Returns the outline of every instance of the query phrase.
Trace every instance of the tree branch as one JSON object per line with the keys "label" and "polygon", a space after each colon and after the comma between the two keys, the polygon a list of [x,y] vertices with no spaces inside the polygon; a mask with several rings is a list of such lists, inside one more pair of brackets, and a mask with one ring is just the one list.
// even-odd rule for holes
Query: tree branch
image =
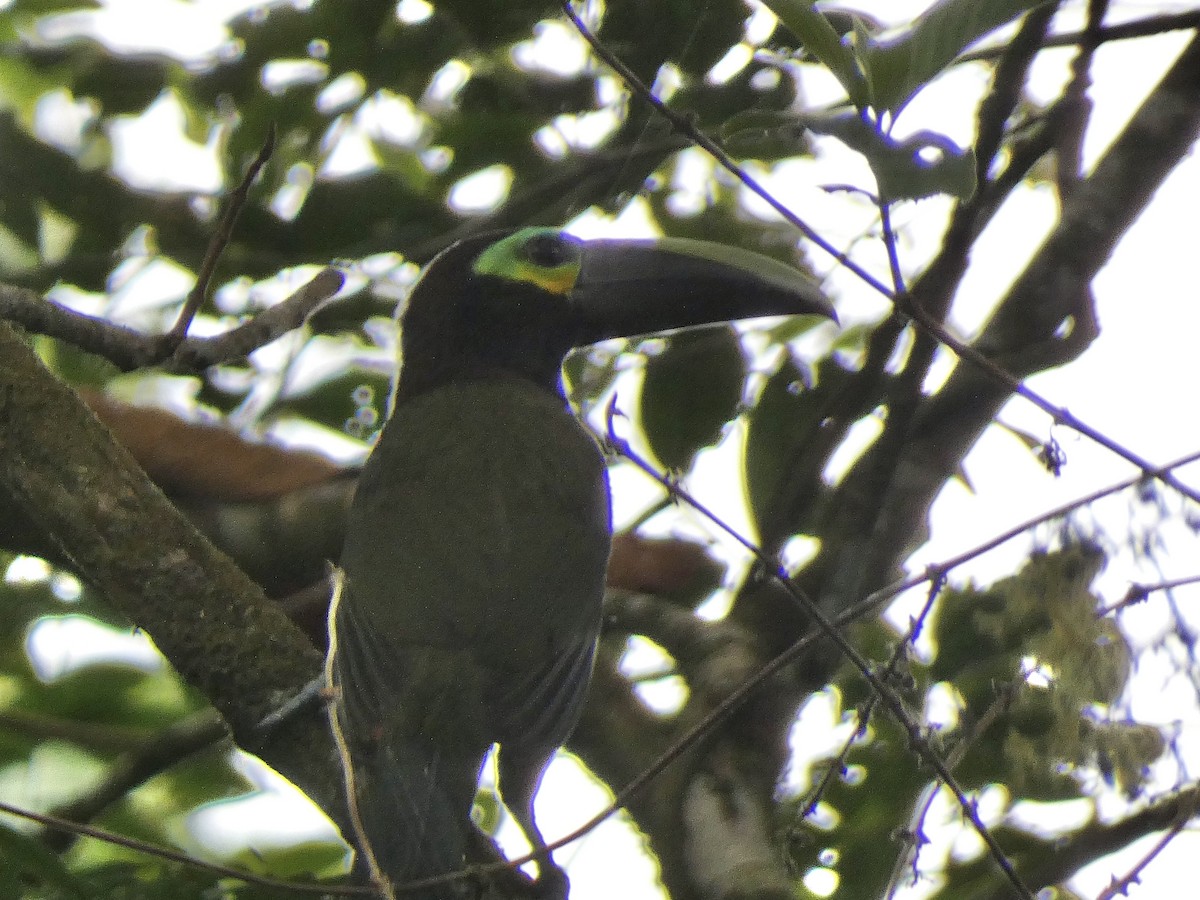
{"label": "tree branch", "polygon": [[28,331],[49,335],[105,358],[125,372],[161,363],[167,371],[191,372],[241,357],[299,326],[322,304],[339,290],[344,282],[344,275],[334,269],[325,269],[286,299],[231,331],[205,338],[188,338],[178,342],[170,335],[145,335],[131,328],[73,311],[26,288],[0,284],[0,318],[17,323]]}
{"label": "tree branch", "polygon": [[[1059,327],[1070,317],[1076,317],[1075,328],[1087,332],[1087,322],[1079,320],[1081,295],[1110,257],[1117,243],[1149,202],[1156,189],[1184,157],[1200,132],[1200,38],[1194,39],[1146,100],[1088,177],[1079,183],[1065,204],[1058,225],[1011,288],[971,349],[994,361],[1018,379],[1076,357],[1085,347],[1078,334],[1060,334]],[[955,368],[943,389],[926,401],[914,422],[912,434],[883,507],[886,511],[870,541],[870,555],[857,558],[869,589],[888,580],[904,556],[928,534],[923,520],[932,500],[1012,394],[1012,388],[966,360]],[[1173,475],[1164,481],[1177,483]]]}
{"label": "tree branch", "polygon": [[[1095,823],[1055,842],[1053,853],[1047,855],[1045,862],[1024,872],[1030,884],[1048,886],[1062,883],[1072,877],[1085,866],[1104,856],[1118,851],[1148,835],[1178,827],[1192,819],[1200,808],[1200,787],[1191,786],[1127,817],[1111,823]],[[1000,885],[984,897],[1005,900],[1010,896]]]}
{"label": "tree branch", "polygon": [[11,324],[0,323],[0,458],[0,487],[54,541],[84,579],[103,592],[112,604],[150,634],[186,682],[200,690],[224,717],[240,745],[259,751],[262,758],[298,785],[336,820],[341,820],[342,795],[330,741],[321,715],[302,716],[284,726],[260,749],[257,722],[320,672],[321,656],[275,604],[223,554],[216,550],[149,480],[69,387],[54,378]]}
{"label": "tree branch", "polygon": [[[137,749],[124,755],[99,785],[82,796],[54,809],[51,815],[70,822],[89,822],[110,805],[124,797],[133,789],[192,754],[228,738],[228,730],[223,721],[211,710],[202,710],[164,730]],[[46,836],[46,843],[57,852],[65,850],[79,836],[77,832],[65,830],[50,830]]]}

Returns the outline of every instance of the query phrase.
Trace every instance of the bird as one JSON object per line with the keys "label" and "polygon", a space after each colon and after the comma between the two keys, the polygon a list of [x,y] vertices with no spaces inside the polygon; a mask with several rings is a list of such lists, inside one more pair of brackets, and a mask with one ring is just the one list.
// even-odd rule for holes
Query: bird
{"label": "bird", "polygon": [[[345,739],[362,840],[369,848],[373,875],[392,885],[459,872],[479,834],[470,817],[482,763],[496,744],[499,794],[535,849],[546,847],[533,815],[533,799],[549,762],[580,718],[597,646],[612,528],[606,461],[598,443],[574,416],[564,396],[561,367],[570,350],[600,341],[765,315],[814,314],[836,319],[833,307],[811,278],[770,257],[693,239],[583,240],[558,228],[528,227],[468,237],[444,250],[426,266],[411,290],[400,323],[400,368],[389,415],[359,478],[340,561],[340,588],[331,622],[337,645],[331,660],[336,716]],[[539,858],[535,896],[557,900],[568,896],[568,876],[547,856]],[[469,895],[469,884],[452,880],[404,896],[443,900]]]}

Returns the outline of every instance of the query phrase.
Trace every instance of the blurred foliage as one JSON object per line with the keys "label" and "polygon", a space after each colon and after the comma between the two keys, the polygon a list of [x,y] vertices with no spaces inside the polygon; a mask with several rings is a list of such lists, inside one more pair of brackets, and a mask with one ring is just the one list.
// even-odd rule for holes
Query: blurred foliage
{"label": "blurred foliage", "polygon": [[[1020,572],[987,588],[949,589],[940,597],[930,627],[935,654],[928,666],[910,661],[905,699],[915,711],[926,707],[935,692],[953,699],[954,718],[932,733],[932,740],[963,789],[980,797],[986,822],[1002,823],[1002,814],[1020,803],[1054,804],[1080,796],[1081,784],[1097,772],[1130,796],[1140,793],[1151,766],[1167,749],[1161,731],[1135,722],[1108,721],[1107,711],[1124,690],[1132,671],[1129,645],[1108,619],[1095,616],[1100,602],[1089,586],[1106,561],[1098,547],[1077,542],[1055,552],[1034,554]],[[916,763],[904,730],[890,716],[874,715],[865,737],[850,750],[842,775],[829,783],[815,818],[800,818],[812,800],[804,794],[783,804],[781,820],[796,870],[803,873],[837,858],[844,865],[833,865],[851,896],[884,896],[892,875],[909,876],[911,859],[897,865],[896,856],[906,844],[930,852],[912,830],[919,814],[930,809],[929,777]],[[979,852],[943,867],[941,862],[919,861],[921,871],[937,871],[943,882],[938,897],[990,896],[1007,884],[991,860]],[[1059,834],[1036,835],[1001,825],[994,832],[1017,868],[1037,868],[1061,849]],[[861,709],[869,694],[858,673],[847,673],[835,683],[842,710]],[[944,815],[955,821],[962,813],[951,799],[923,828],[937,827]],[[882,835],[892,836],[898,853],[879,853]],[[876,636],[862,635],[868,644],[885,633],[881,626],[870,625]],[[818,779],[831,761],[814,765]]]}
{"label": "blurred foliage", "polygon": [[[52,809],[88,794],[109,770],[138,754],[153,740],[206,706],[204,700],[184,686],[168,667],[157,663],[148,671],[121,650],[93,646],[99,641],[128,641],[129,628],[111,616],[86,588],[76,595],[76,585],[66,585],[7,555],[0,562],[14,577],[0,587],[0,722],[0,797],[33,809]],[[232,897],[273,897],[279,892],[240,890],[214,893],[213,876],[94,840],[79,840],[61,860],[30,834],[29,823],[7,818],[0,825],[0,896],[29,898]],[[152,777],[106,808],[92,824],[160,846],[178,847],[188,816],[217,800],[247,795],[250,785],[234,766],[229,746],[215,744]],[[251,869],[291,873],[328,873],[340,870],[345,851],[338,845],[325,843],[254,852]],[[35,629],[49,629],[49,635],[38,642],[39,670],[32,665],[31,636]],[[84,625],[85,634],[63,635],[54,625]]]}
{"label": "blurred foliage", "polygon": [[[0,280],[58,294],[78,308],[149,330],[167,328],[188,286],[186,278],[149,288],[151,270],[194,274],[205,252],[221,194],[234,184],[273,124],[280,138],[217,270],[217,289],[194,328],[217,330],[286,294],[309,267],[337,261],[350,270],[354,294],[318,315],[308,329],[242,361],[190,379],[147,373],[121,377],[86,354],[45,340],[39,346],[48,363],[71,382],[174,402],[182,395],[233,426],[260,432],[283,420],[310,422],[360,439],[376,426],[396,356],[391,314],[420,264],[459,237],[481,230],[631,213],[665,233],[740,245],[804,266],[792,228],[749,214],[740,189],[631,98],[615,76],[590,60],[555,3],[538,0],[348,0],[249,5],[207,49],[184,43],[201,29],[204,4],[145,4],[141,45],[130,45],[112,9],[68,0],[15,0],[0,13]],[[770,2],[787,25],[749,28],[750,11],[738,0],[609,0],[597,28],[603,42],[676,107],[762,169],[809,152],[808,131],[839,134],[868,158],[889,196],[969,195],[972,159],[936,134],[902,145],[841,111],[805,118],[797,74],[801,66],[825,65],[853,98],[894,112],[973,40],[1031,4],[948,2],[904,36],[876,45],[867,19],[818,13],[806,2]],[[1078,547],[1033,558],[1023,572],[988,589],[948,590],[933,625],[936,654],[927,666],[913,665],[915,708],[936,685],[956,698],[959,719],[940,739],[963,752],[957,772],[970,790],[1006,785],[1009,804],[1080,796],[1079,768],[1095,767],[1126,793],[1137,793],[1145,766],[1162,752],[1161,733],[1102,716],[1129,677],[1129,648],[1106,620],[1096,620],[1089,584],[1100,559]],[[851,330],[810,372],[788,351],[765,367],[734,330],[715,329],[667,338],[646,362],[639,423],[661,464],[682,471],[740,420],[746,429],[743,479],[759,533],[815,533],[826,512],[826,484],[788,485],[796,471],[821,471],[819,434],[832,398],[842,397],[867,331]],[[0,790],[40,809],[84,795],[125,755],[203,706],[169,673],[101,659],[44,681],[32,667],[25,636],[40,622],[71,615],[126,634],[129,627],[85,588],[61,600],[50,572],[0,582]],[[879,716],[848,761],[861,776],[836,780],[822,800],[837,820],[829,829],[794,820],[800,799],[779,810],[796,871],[822,866],[821,851],[836,848],[842,897],[878,896],[895,861],[879,842],[906,825],[929,785],[895,725]],[[0,896],[51,898],[271,897],[280,895],[87,840],[60,858],[7,817],[0,825]],[[210,748],[170,767],[101,813],[95,823],[165,846],[185,846],[186,817],[200,805],[243,794],[248,787],[223,748]],[[576,354],[567,362],[567,382],[586,406],[601,397],[630,366],[624,346]],[[330,874],[341,864],[340,844],[245,850],[238,859],[261,872]],[[995,870],[977,860],[949,865],[942,896],[966,896]],[[890,375],[841,414],[851,421],[872,415]],[[1052,852],[1051,843],[1018,834],[1014,860]],[[836,684],[847,711],[866,699],[862,687],[849,675]],[[463,192],[483,172],[498,186],[491,196]],[[942,168],[921,164],[920,151],[933,145],[947,152]],[[777,348],[800,334],[794,322],[768,335]],[[882,646],[893,636],[876,624],[862,634]],[[777,508],[779,495],[797,498],[802,510]],[[217,172],[209,186],[200,159]]]}
{"label": "blurred foliage", "polygon": [[[641,396],[641,426],[657,459],[667,469],[685,471],[689,469],[697,451],[718,442],[725,425],[733,419],[742,393],[746,361],[735,331],[729,327],[688,330],[671,338],[667,349],[647,362]],[[690,409],[687,417],[677,415],[681,407]]]}

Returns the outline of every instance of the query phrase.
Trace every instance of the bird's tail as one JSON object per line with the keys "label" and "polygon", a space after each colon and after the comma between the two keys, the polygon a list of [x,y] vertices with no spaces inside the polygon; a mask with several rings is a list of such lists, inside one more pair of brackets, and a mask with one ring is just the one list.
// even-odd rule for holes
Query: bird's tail
{"label": "bird's tail", "polygon": [[[410,744],[396,744],[352,756],[358,817],[361,824],[363,852],[372,854],[378,873],[396,887],[408,882],[458,871],[464,866],[466,818],[461,815],[460,804],[445,791],[437,776],[437,762]],[[462,882],[452,882],[402,896],[425,900],[449,900],[463,896]]]}
{"label": "bird's tail", "polygon": [[[474,784],[466,782],[461,772],[471,772],[471,760],[445,759],[445,751],[418,737],[402,737],[389,727],[386,685],[395,683],[397,658],[378,645],[377,632],[356,622],[353,603],[339,602],[332,634],[329,671],[337,699],[334,705],[354,822],[361,866],[394,887],[416,880],[445,875],[463,869]],[[465,882],[457,881],[401,895],[414,900],[454,900],[464,895]]]}

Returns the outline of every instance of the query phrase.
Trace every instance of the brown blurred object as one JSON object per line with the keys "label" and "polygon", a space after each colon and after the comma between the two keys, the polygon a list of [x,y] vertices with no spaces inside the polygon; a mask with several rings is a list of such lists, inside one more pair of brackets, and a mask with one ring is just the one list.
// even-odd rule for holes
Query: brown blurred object
{"label": "brown blurred object", "polygon": [[79,390],[81,397],[165,493],[176,498],[199,498],[221,502],[250,502],[267,500],[329,480],[342,470],[320,454],[249,442],[227,428],[188,421],[164,410],[125,404],[96,391]]}
{"label": "brown blurred object", "polygon": [[[162,409],[135,406],[83,388],[79,395],[163,491],[177,503],[206,534],[272,595],[318,647],[325,645],[325,620],[329,597],[328,564],[339,557],[346,507],[353,492],[355,471],[343,469],[319,454],[252,442],[219,425],[190,422]],[[725,567],[709,556],[703,545],[675,538],[646,538],[627,533],[615,535],[606,583],[612,588],[667,597],[683,605],[693,604],[721,583]],[[15,512],[0,532],[0,539],[8,549],[39,554],[63,565],[56,548]]]}
{"label": "brown blurred object", "polygon": [[726,568],[710,556],[703,545],[677,538],[646,538],[629,533],[614,535],[606,583],[612,588],[669,596],[707,594],[721,583]]}

